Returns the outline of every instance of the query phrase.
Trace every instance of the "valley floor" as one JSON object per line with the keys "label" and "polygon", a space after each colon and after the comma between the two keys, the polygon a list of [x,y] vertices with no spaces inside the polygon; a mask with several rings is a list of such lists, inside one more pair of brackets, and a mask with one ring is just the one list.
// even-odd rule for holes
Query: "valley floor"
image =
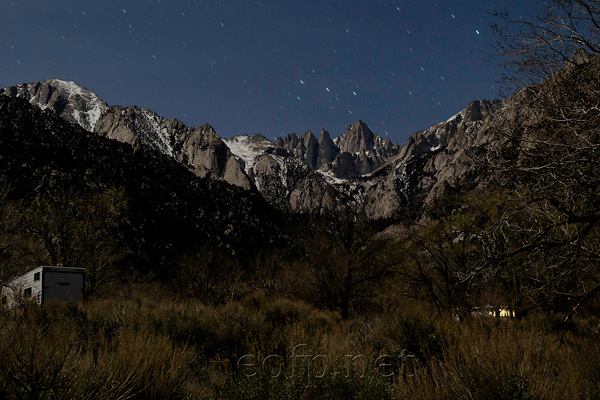
{"label": "valley floor", "polygon": [[270,297],[256,292],[241,299],[216,306],[207,306],[194,300],[168,300],[151,287],[142,289],[145,295],[132,294],[116,299],[96,299],[83,304],[47,304],[42,307],[27,305],[20,309],[0,311],[0,398],[89,399],[191,399],[214,398],[239,399],[397,399],[600,399],[600,348],[598,344],[598,318],[580,316],[568,330],[555,329],[563,316],[531,315],[523,319],[474,317],[458,322],[450,316],[433,312],[424,303],[399,299],[390,309],[343,320],[337,314],[315,308],[302,302]]}

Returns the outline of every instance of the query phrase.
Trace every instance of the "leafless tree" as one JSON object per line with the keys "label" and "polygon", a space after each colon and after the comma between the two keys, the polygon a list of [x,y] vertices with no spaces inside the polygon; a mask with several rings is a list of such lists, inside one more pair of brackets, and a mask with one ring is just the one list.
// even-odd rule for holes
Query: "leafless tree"
{"label": "leafless tree", "polygon": [[7,184],[0,182],[0,285],[4,284],[20,272],[22,266],[17,252],[20,242],[20,238],[19,234],[20,230],[21,216],[18,210],[17,203],[10,199],[10,188]]}
{"label": "leafless tree", "polygon": [[473,192],[461,199],[462,206],[449,215],[439,215],[410,226],[407,240],[404,240],[406,261],[401,271],[403,280],[408,283],[408,294],[428,299],[440,310],[458,312],[465,317],[474,307],[482,305],[482,301],[490,300],[490,294],[495,278],[493,269],[485,256],[487,244],[486,229],[493,219],[496,204],[488,198],[490,193]]}
{"label": "leafless tree", "polygon": [[194,250],[188,252],[179,260],[176,275],[175,284],[182,297],[188,297],[197,298],[207,304],[216,305],[234,297],[237,293],[242,283],[243,271],[239,262],[227,249],[221,248],[206,243],[200,245]]}
{"label": "leafless tree", "polygon": [[306,288],[310,299],[333,310],[339,310],[343,319],[349,318],[352,308],[369,297],[375,295],[385,280],[396,273],[399,260],[394,252],[394,248],[389,240],[369,227],[367,221],[354,213],[348,208],[338,207],[328,216],[324,216],[311,222],[310,226],[301,233],[296,243],[302,255],[304,269],[299,272]]}
{"label": "leafless tree", "polygon": [[285,255],[285,250],[273,248],[267,249],[260,249],[253,255],[251,268],[253,277],[255,278],[259,289],[264,291],[268,295],[272,295],[286,288],[285,282],[282,282],[282,273],[288,262],[287,261]]}
{"label": "leafless tree", "polygon": [[499,23],[494,26],[498,37],[497,53],[508,68],[507,81],[521,85],[535,83],[522,89],[514,98],[519,109],[512,110],[498,126],[505,139],[502,157],[491,157],[496,164],[496,182],[507,188],[504,205],[495,223],[488,227],[489,237],[495,241],[488,256],[494,262],[499,277],[510,278],[518,291],[531,305],[549,309],[571,310],[567,319],[585,302],[595,297],[600,291],[600,225],[600,173],[597,160],[600,156],[600,51],[600,3],[596,1],[570,0],[553,0],[545,3],[545,7],[538,15],[528,19],[513,19],[505,13],[498,13]]}
{"label": "leafless tree", "polygon": [[32,202],[22,207],[23,232],[30,237],[22,243],[21,253],[34,264],[43,265],[59,265],[86,268],[86,290],[88,295],[94,293],[107,281],[116,277],[118,263],[126,253],[118,238],[117,230],[124,218],[123,211],[126,205],[125,195],[121,191],[113,189],[98,193],[79,194],[72,190],[66,190],[53,195],[39,196]]}
{"label": "leafless tree", "polygon": [[600,52],[600,4],[595,0],[551,0],[539,3],[541,8],[536,15],[521,15],[516,18],[504,11],[494,12],[498,20],[492,27],[498,38],[493,55],[500,57],[503,64],[507,69],[506,77],[508,81],[526,85],[542,81],[555,73],[567,64],[572,63],[572,57],[576,50],[583,49],[588,52],[596,54]]}

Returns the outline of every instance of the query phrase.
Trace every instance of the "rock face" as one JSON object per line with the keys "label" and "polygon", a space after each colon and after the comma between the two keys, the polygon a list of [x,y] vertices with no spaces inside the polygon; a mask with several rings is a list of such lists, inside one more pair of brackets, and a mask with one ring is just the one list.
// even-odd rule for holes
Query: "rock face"
{"label": "rock face", "polygon": [[[254,186],[269,203],[283,209],[299,212],[307,212],[322,209],[329,209],[334,203],[334,189],[327,183],[322,175],[315,172],[307,165],[306,160],[291,154],[283,148],[272,142],[260,134],[249,136],[245,135],[223,140],[233,154],[243,161],[246,173]],[[306,143],[316,149],[310,154],[315,160],[318,156],[316,139],[309,132],[303,139],[295,135],[289,139],[296,141],[294,146],[302,147]]]}
{"label": "rock face", "polygon": [[185,165],[200,177],[209,176],[220,178],[245,189],[252,189],[252,184],[243,170],[243,166],[209,125],[199,127],[189,128],[176,119],[170,120],[159,116],[150,110],[137,107],[109,106],[94,93],[74,83],[55,79],[41,81],[0,89],[0,95],[23,98],[42,109],[50,109],[64,119],[98,135],[129,144],[135,148],[143,146],[168,155]]}
{"label": "rock face", "polygon": [[171,157],[201,177],[207,176],[224,180],[248,190],[257,191],[271,204],[286,210],[318,213],[342,202],[364,210],[370,218],[388,218],[407,213],[419,214],[445,195],[468,189],[485,181],[485,169],[474,156],[480,150],[500,142],[495,124],[499,120],[517,121],[526,114],[528,100],[518,94],[504,101],[476,101],[448,120],[413,134],[402,147],[373,133],[362,120],[349,126],[342,136],[332,139],[327,131],[321,130],[318,140],[310,130],[301,136],[292,134],[272,142],[260,134],[239,136],[222,140],[209,125],[190,128],[177,119],[169,120],[141,107],[108,106],[93,93],[70,82],[49,80],[1,89],[0,94],[24,98],[43,109],[51,109],[65,119],[101,136],[131,145],[135,149],[151,149]]}
{"label": "rock face", "polygon": [[359,120],[356,124],[350,125],[342,136],[337,140],[337,144],[341,152],[353,153],[369,151],[373,149],[374,145],[374,135],[364,122]]}
{"label": "rock face", "polygon": [[240,257],[280,237],[279,226],[285,222],[281,215],[256,194],[227,183],[222,180],[199,178],[170,156],[154,151],[146,151],[93,134],[49,111],[42,111],[23,99],[0,96],[0,179],[11,188],[11,200],[39,198],[50,199],[58,193],[68,193],[72,201],[88,200],[90,195],[111,192],[123,194],[114,197],[128,199],[116,206],[119,217],[118,229],[119,245],[130,250],[130,266],[145,272],[164,270],[175,259],[198,243],[222,244],[229,247]]}
{"label": "rock face", "polygon": [[495,116],[505,108],[506,102],[481,100],[473,102],[464,110],[443,123],[439,123],[424,131],[417,132],[410,137],[397,156],[389,160],[386,164],[370,177],[359,180],[361,190],[364,194],[365,211],[371,218],[389,218],[400,212],[422,210],[453,190],[457,191],[477,185],[485,176],[473,155],[477,148],[484,147],[498,138],[492,125]]}
{"label": "rock face", "polygon": [[322,130],[319,138],[318,155],[316,166],[317,164],[320,167],[328,164],[334,161],[339,152],[339,150],[335,145],[328,132],[324,130]]}
{"label": "rock face", "polygon": [[284,139],[278,138],[276,142],[277,146],[285,150],[290,154],[302,161],[312,169],[317,169],[317,161],[319,154],[319,142],[315,137],[313,133],[309,130],[302,137],[295,134],[291,134],[285,137]]}
{"label": "rock face", "polygon": [[356,124],[350,125],[342,136],[332,140],[328,132],[322,129],[318,142],[310,130],[302,137],[292,133],[284,138],[278,138],[275,144],[301,160],[313,170],[319,170],[323,172],[330,172],[333,177],[340,179],[351,179],[374,171],[382,165],[390,158],[399,153],[399,146],[388,139],[384,139],[373,133],[363,121],[358,121]]}
{"label": "rock face", "polygon": [[53,111],[62,118],[70,122],[81,126],[88,131],[93,131],[96,124],[103,113],[108,109],[108,105],[94,93],[87,89],[79,86],[72,82],[55,79],[44,80],[44,81],[27,84],[22,84],[7,88],[0,89],[0,95],[23,98],[32,104],[44,109],[49,109]]}
{"label": "rock face", "polygon": [[249,175],[260,192],[269,203],[278,207],[297,212],[309,212],[318,213],[324,210],[329,210],[335,202],[335,191],[325,180],[321,175],[314,172],[298,158],[266,153],[259,157],[255,165],[249,171]]}
{"label": "rock face", "polygon": [[222,139],[222,140],[230,150],[243,164],[245,172],[247,172],[252,169],[262,156],[265,153],[288,157],[290,156],[287,152],[279,148],[272,142],[261,134],[255,134],[251,136],[245,135],[235,136],[230,139]]}
{"label": "rock face", "polygon": [[243,164],[236,158],[210,125],[189,128],[179,120],[169,120],[160,116],[148,109],[133,106],[129,107],[115,106],[109,108],[97,123],[94,132],[101,136],[129,144],[136,148],[142,146],[151,148],[174,158],[181,163],[187,166],[197,175],[201,177],[210,176],[223,179],[230,183],[246,189],[252,189],[251,183],[243,170]]}

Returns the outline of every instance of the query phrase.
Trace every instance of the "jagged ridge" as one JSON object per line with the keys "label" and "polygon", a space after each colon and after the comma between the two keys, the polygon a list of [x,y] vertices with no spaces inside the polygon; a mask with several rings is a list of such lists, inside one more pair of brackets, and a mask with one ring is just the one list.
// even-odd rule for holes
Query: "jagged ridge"
{"label": "jagged ridge", "polygon": [[149,110],[138,107],[108,106],[93,93],[70,82],[50,80],[1,89],[0,93],[24,98],[43,109],[49,108],[64,118],[104,137],[127,143],[135,149],[148,148],[169,156],[186,166],[198,176],[219,178],[248,190],[260,192],[267,201],[276,206],[294,211],[313,211],[331,207],[343,197],[356,207],[364,207],[371,218],[387,218],[407,211],[420,209],[446,193],[451,188],[458,188],[462,178],[474,168],[466,153],[469,147],[474,145],[473,137],[478,137],[478,146],[492,139],[484,135],[491,117],[503,106],[501,102],[476,101],[447,121],[412,135],[404,146],[400,146],[372,132],[362,120],[350,125],[341,137],[332,139],[327,131],[322,130],[318,140],[310,130],[302,136],[292,134],[272,142],[262,135],[238,136],[228,139],[221,139],[210,125],[188,128],[180,121],[166,119]]}

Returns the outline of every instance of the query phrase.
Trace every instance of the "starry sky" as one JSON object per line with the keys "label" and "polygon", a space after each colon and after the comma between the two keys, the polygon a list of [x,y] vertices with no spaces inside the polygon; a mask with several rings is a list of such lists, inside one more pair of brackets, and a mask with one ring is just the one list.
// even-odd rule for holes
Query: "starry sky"
{"label": "starry sky", "polygon": [[484,60],[495,40],[489,28],[495,19],[488,13],[505,8],[514,16],[527,13],[522,4],[537,2],[510,0],[451,0],[434,2],[398,0],[139,0],[102,1],[98,0],[0,0],[2,19],[0,39],[0,87],[53,78],[73,81],[95,92],[110,105],[136,105],[149,108],[166,118],[178,118],[189,126],[211,124],[221,136],[261,133],[271,139],[291,133],[302,134],[310,129],[317,135],[323,127],[334,137],[341,135],[349,125],[361,119],[375,132],[402,145],[412,133],[447,119],[467,106],[471,100],[498,98],[502,68],[493,60]]}

